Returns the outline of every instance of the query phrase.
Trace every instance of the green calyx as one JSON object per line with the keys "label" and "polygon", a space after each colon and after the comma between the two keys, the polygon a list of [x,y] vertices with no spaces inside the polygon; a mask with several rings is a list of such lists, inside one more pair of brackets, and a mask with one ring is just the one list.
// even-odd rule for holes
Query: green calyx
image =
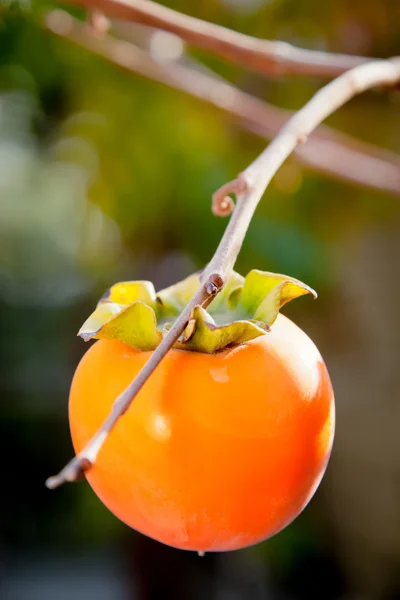
{"label": "green calyx", "polygon": [[[251,270],[245,278],[237,273],[233,272],[223,289],[210,304],[207,310],[197,305],[193,310],[189,322],[174,347],[182,349],[207,353],[214,353],[228,347],[246,342],[266,334],[276,319],[281,307],[291,300],[306,294],[312,294],[316,299],[317,293],[304,283],[288,276],[255,270]],[[199,274],[194,274],[182,281],[157,293],[152,283],[147,281],[118,282],[101,298],[95,310],[85,322],[78,333],[86,342],[92,339],[113,339],[121,341],[141,351],[150,351],[155,349],[193,296],[200,285]]]}

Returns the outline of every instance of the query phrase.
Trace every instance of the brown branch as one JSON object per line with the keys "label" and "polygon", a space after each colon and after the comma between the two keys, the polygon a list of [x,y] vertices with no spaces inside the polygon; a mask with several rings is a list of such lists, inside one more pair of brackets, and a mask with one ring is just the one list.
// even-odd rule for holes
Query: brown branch
{"label": "brown branch", "polygon": [[103,13],[94,8],[88,11],[87,19],[92,29],[96,32],[101,34],[108,32],[110,28],[110,24],[109,20],[105,17]]}
{"label": "brown branch", "polygon": [[[290,117],[292,113],[277,108],[240,90],[231,84],[205,70],[199,71],[187,66],[173,63],[160,64],[147,53],[128,42],[100,35],[89,26],[75,19],[63,11],[54,11],[48,15],[47,26],[50,31],[128,70],[189,94],[223,111],[238,120],[242,127],[268,140],[274,136]],[[391,152],[357,140],[347,135],[339,133],[327,127],[320,127],[312,136],[305,145],[300,146],[295,152],[300,161],[309,168],[340,180],[397,195],[400,195],[400,157]],[[225,214],[229,214],[232,204],[225,209]]]}
{"label": "brown branch", "polygon": [[349,69],[366,62],[368,58],[357,56],[322,52],[298,48],[286,42],[264,40],[242,34],[212,23],[188,16],[148,0],[69,0],[73,3],[88,8],[95,8],[102,11],[108,17],[134,22],[168,31],[177,35],[185,41],[202,49],[259,72],[271,75],[288,75],[299,74],[330,78],[335,77]]}
{"label": "brown branch", "polygon": [[[57,476],[49,478],[46,483],[49,488],[54,488],[66,481],[73,481],[83,475],[95,462],[98,454],[113,427],[130,406],[135,396],[184,330],[191,314],[193,307],[199,304],[206,306],[223,287],[231,272],[241,247],[253,214],[272,177],[298,144],[303,142],[307,137],[323,120],[353,97],[369,88],[380,85],[394,85],[400,81],[400,58],[364,64],[347,72],[323,88],[298,112],[291,118],[265,150],[239,177],[240,186],[237,180],[228,189],[237,191],[237,202],[225,232],[213,257],[202,274],[200,288],[135,379],[115,402],[111,413],[100,429],[84,448]],[[227,188],[223,185],[223,195]]]}

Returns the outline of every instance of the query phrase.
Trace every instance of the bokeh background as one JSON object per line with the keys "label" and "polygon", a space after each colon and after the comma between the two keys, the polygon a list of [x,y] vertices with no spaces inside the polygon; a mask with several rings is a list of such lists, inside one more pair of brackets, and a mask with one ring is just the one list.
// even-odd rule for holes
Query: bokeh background
{"label": "bokeh background", "polygon": [[[291,158],[275,177],[253,220],[236,268],[244,274],[252,267],[287,273],[307,282],[319,291],[319,301],[301,300],[284,310],[316,341],[329,367],[337,398],[337,434],[331,462],[321,487],[303,514],[281,534],[256,547],[229,554],[198,556],[162,546],[123,526],[107,511],[85,483],[67,486],[50,493],[43,483],[73,455],[67,420],[68,390],[75,367],[87,347],[75,334],[102,292],[117,280],[147,278],[160,288],[203,266],[213,253],[226,223],[210,214],[210,196],[215,189],[238,173],[262,150],[265,142],[247,133],[220,112],[185,95],[124,71],[54,36],[41,26],[49,3],[2,3],[0,17],[0,309],[1,363],[0,444],[1,450],[0,599],[6,600],[157,600],[161,598],[235,600],[394,600],[400,598],[400,426],[399,316],[400,198],[355,187],[307,171]],[[202,0],[195,3],[167,0],[169,6],[259,37],[282,39],[304,47],[385,57],[400,53],[400,4],[395,0]],[[369,93],[351,102],[328,121],[337,128],[400,153],[400,91]],[[305,77],[275,79],[261,77],[198,52],[192,54],[236,85],[284,108],[298,109],[323,82]]]}

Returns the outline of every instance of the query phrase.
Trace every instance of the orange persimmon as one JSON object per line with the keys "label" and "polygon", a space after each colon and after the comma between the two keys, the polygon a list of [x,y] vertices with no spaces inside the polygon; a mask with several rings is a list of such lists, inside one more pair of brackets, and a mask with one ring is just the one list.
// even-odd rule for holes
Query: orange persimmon
{"label": "orange persimmon", "polygon": [[[253,339],[209,353],[187,350],[182,347],[172,349],[151,376],[106,441],[93,467],[86,476],[95,493],[117,517],[133,528],[159,541],[174,547],[202,552],[233,550],[257,543],[275,534],[291,522],[304,508],[316,490],[327,466],[334,434],[334,397],[327,369],[315,345],[305,333],[286,317],[275,314],[270,320],[270,330]],[[99,428],[111,409],[114,400],[132,380],[151,355],[151,350],[139,350],[121,341],[121,336],[116,339],[100,339],[85,354],[76,371],[71,388],[69,410],[71,431],[76,452],[80,451]],[[301,291],[281,299],[278,307],[289,299],[307,292]]]}

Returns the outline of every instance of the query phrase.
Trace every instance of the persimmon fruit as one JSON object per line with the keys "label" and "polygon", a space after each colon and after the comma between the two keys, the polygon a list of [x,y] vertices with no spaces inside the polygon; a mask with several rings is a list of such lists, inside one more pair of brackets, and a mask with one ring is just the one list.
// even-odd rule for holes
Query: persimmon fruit
{"label": "persimmon fruit", "polygon": [[[334,432],[334,397],[327,369],[316,346],[304,332],[285,316],[275,314],[268,332],[244,343],[232,344],[215,352],[202,352],[184,349],[182,345],[171,350],[151,376],[109,436],[99,454],[96,462],[86,476],[95,493],[118,518],[134,529],[173,547],[201,552],[234,550],[255,544],[272,536],[290,523],[305,507],[313,495],[325,471],[331,450]],[[128,385],[151,355],[152,350],[136,349],[113,334],[114,339],[100,339],[86,352],[76,371],[70,392],[69,415],[74,448],[78,453],[96,432],[111,410],[114,400]]]}

